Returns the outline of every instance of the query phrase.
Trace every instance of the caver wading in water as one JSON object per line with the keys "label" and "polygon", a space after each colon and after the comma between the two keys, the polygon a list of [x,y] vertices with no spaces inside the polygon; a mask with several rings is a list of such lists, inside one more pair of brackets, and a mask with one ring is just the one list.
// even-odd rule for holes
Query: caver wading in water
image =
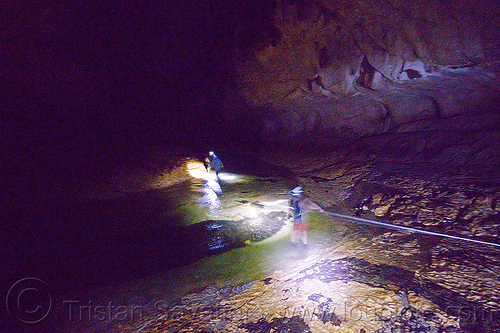
{"label": "caver wading in water", "polygon": [[210,151],[208,157],[210,165],[210,169],[214,170],[218,180],[219,178],[219,173],[222,169],[223,168],[223,164],[222,162],[213,151]]}
{"label": "caver wading in water", "polygon": [[302,187],[298,186],[293,189],[290,193],[292,197],[290,204],[293,210],[293,229],[291,233],[291,241],[293,245],[301,245],[299,244],[307,245],[308,239],[308,219],[309,221],[308,212],[311,211],[318,211],[324,214],[324,210],[318,205],[308,198],[302,196],[303,191]]}

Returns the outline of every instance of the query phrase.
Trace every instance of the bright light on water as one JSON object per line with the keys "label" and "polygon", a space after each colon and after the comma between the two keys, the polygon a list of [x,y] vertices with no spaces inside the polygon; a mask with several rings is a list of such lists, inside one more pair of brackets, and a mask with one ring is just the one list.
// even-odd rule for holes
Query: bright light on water
{"label": "bright light on water", "polygon": [[188,162],[186,166],[188,172],[193,178],[204,179],[216,179],[216,177],[214,173],[212,177],[209,172],[207,172],[202,162]]}
{"label": "bright light on water", "polygon": [[227,173],[223,172],[219,174],[219,178],[224,181],[229,182],[233,182],[240,181],[244,178],[242,176],[230,173]]}
{"label": "bright light on water", "polygon": [[220,207],[220,201],[216,193],[212,191],[208,190],[207,191],[203,191],[204,193],[203,197],[199,199],[199,202],[202,207],[207,207],[209,210],[209,217],[213,218],[218,216],[219,211]]}
{"label": "bright light on water", "polygon": [[[208,180],[216,180],[217,177],[214,171],[207,172],[202,162],[188,162],[186,167],[189,174],[194,178]],[[224,172],[218,173],[221,181],[232,183],[244,181],[244,177],[240,175]]]}
{"label": "bright light on water", "polygon": [[[253,223],[257,223],[256,222],[255,220],[258,218],[259,214],[259,211],[254,207],[247,207],[249,206],[245,207],[245,211],[244,212],[245,216],[252,219]],[[259,218],[259,222],[260,224],[260,220]]]}
{"label": "bright light on water", "polygon": [[280,200],[268,201],[260,200],[259,203],[260,204],[264,206],[271,207],[281,208],[287,210],[292,208],[289,205],[288,207],[289,200],[283,199]]}

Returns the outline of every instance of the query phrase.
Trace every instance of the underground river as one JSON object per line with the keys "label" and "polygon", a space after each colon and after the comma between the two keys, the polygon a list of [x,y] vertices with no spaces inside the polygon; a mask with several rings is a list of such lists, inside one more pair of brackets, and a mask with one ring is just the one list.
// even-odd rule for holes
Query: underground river
{"label": "underground river", "polygon": [[[455,332],[466,329],[472,332],[497,332],[499,325],[500,248],[496,247],[368,225],[326,214],[312,213],[308,247],[295,247],[290,244],[291,225],[288,192],[299,182],[306,187],[306,194],[318,201],[327,211],[379,219],[365,214],[391,201],[393,209],[404,195],[379,188],[369,201],[360,200],[360,207],[343,207],[330,198],[344,195],[332,185],[327,190],[324,184],[275,172],[257,175],[231,170],[221,173],[219,183],[213,172],[207,172],[202,163],[193,158],[183,159],[181,167],[182,181],[170,186],[161,186],[162,179],[155,180],[160,186],[126,192],[106,198],[87,200],[69,205],[19,209],[12,216],[9,233],[19,241],[13,245],[19,257],[10,260],[25,264],[16,273],[38,278],[48,285],[53,298],[49,315],[30,329],[44,331],[52,329],[71,332],[149,332],[210,331],[257,332],[284,329],[294,332],[390,332],[398,329]],[[23,228],[15,222],[28,220],[33,221],[31,234],[21,234]],[[40,313],[13,313],[25,320],[37,320]],[[418,227],[454,234],[451,228],[432,229],[432,224],[421,223]],[[497,228],[495,205],[490,213],[490,228]],[[485,191],[495,200],[498,193]],[[493,242],[495,237],[477,238]],[[464,237],[475,237],[469,233],[458,234]]]}

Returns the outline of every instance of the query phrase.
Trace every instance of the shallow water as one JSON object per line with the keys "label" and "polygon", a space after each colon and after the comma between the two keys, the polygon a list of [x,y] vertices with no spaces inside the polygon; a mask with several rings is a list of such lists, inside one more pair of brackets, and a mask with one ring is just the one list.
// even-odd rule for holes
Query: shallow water
{"label": "shallow water", "polygon": [[[147,190],[102,200],[91,200],[84,202],[67,202],[50,205],[40,205],[35,202],[10,212],[3,228],[3,238],[11,241],[2,253],[7,257],[1,262],[5,268],[3,278],[6,283],[2,291],[19,279],[33,276],[46,282],[58,299],[71,297],[87,298],[88,293],[95,289],[107,288],[140,278],[146,278],[167,272],[176,282],[172,288],[184,291],[176,277],[179,271],[183,271],[197,282],[203,275],[211,283],[220,275],[229,278],[241,273],[245,281],[262,275],[271,268],[259,257],[272,247],[270,242],[220,254],[183,268],[179,268],[207,256],[226,251],[224,240],[217,236],[218,222],[206,224],[207,247],[199,247],[200,231],[190,227],[207,220],[229,220],[234,221],[256,217],[259,213],[284,210],[254,205],[257,200],[284,199],[278,193],[287,191],[284,179],[276,178],[264,180],[250,176],[222,173],[219,188],[214,175],[199,169],[189,181],[170,187]],[[286,244],[285,238],[278,236],[274,242]]]}
{"label": "shallow water", "polygon": [[[323,259],[354,257],[368,260],[373,264],[394,266],[424,275],[449,288],[463,285],[463,281],[478,285],[483,291],[471,292],[471,286],[466,292],[471,298],[498,304],[498,296],[488,298],[483,294],[497,289],[499,272],[498,265],[489,266],[486,257],[499,255],[497,251],[472,247],[468,250],[486,258],[474,262],[473,268],[484,273],[468,272],[445,253],[440,261],[436,260],[437,253],[464,246],[452,241],[445,241],[425,236],[395,232],[312,213],[309,247],[294,247],[289,242],[290,227],[289,223],[273,236],[265,240],[237,248],[228,248],[216,232],[222,221],[245,221],[264,217],[273,212],[288,212],[288,190],[294,186],[288,179],[278,176],[261,177],[224,172],[219,183],[215,182],[215,175],[195,165],[191,167],[191,180],[173,187],[153,189],[106,200],[92,201],[59,207],[20,210],[13,214],[9,232],[20,241],[10,250],[19,257],[9,259],[17,267],[8,275],[12,281],[15,277],[36,276],[47,282],[57,296],[54,306],[54,314],[39,328],[42,332],[47,326],[74,332],[103,331],[103,326],[111,325],[116,329],[116,321],[123,321],[125,326],[172,304],[186,293],[200,291],[209,286],[217,290],[226,286],[241,286],[282,272],[291,279],[299,272]],[[100,317],[94,313],[82,315],[82,307],[93,309],[108,304],[128,308],[136,306],[140,309],[139,318],[127,315],[122,318]],[[206,221],[214,221],[207,224],[208,247],[198,251],[199,234],[185,233]],[[26,234],[22,224],[15,221],[30,221],[32,233]],[[437,266],[456,264],[456,272]],[[67,299],[75,301],[72,309],[68,309]],[[380,291],[380,295],[386,295],[388,291]]]}
{"label": "shallow water", "polygon": [[[278,270],[284,269],[308,258],[324,242],[330,241],[335,231],[325,218],[313,213],[310,230],[310,247],[295,247],[290,244],[290,224],[286,225],[275,235],[263,241],[254,243],[248,242],[246,246],[211,255],[181,267],[166,268],[157,272],[127,282],[108,284],[84,296],[84,298],[93,300],[99,304],[106,304],[111,300],[118,303],[129,304],[139,297],[141,306],[151,305],[151,301],[170,302],[189,292],[201,289],[210,285],[215,285],[220,288],[230,285],[234,286],[261,279]],[[286,194],[290,187],[284,178],[276,177],[261,178],[253,176],[222,173],[220,184],[222,192],[214,198],[207,188],[207,179],[201,178],[208,176],[208,180],[213,179],[211,174],[196,174],[191,181],[176,188],[150,192],[141,200],[151,200],[155,202],[161,197],[170,203],[170,214],[176,217],[179,224],[183,226],[189,226],[208,220],[232,220],[237,221],[272,212],[288,212],[288,198]],[[189,240],[180,241],[181,247],[189,246]],[[217,245],[220,240],[213,239],[213,245]]]}

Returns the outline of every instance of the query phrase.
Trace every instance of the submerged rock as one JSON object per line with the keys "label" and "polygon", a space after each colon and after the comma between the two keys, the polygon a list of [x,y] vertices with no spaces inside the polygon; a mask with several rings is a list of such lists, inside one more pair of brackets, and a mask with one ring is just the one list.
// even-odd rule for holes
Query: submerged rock
{"label": "submerged rock", "polygon": [[300,333],[309,333],[310,331],[308,325],[304,323],[303,319],[298,316],[294,316],[290,318],[285,317],[283,318],[275,318],[270,321],[265,320],[267,319],[262,318],[258,321],[254,323],[242,323],[239,327],[247,330],[248,332],[253,333],[281,332]]}
{"label": "submerged rock", "polygon": [[288,219],[288,214],[281,212],[271,212],[266,214],[261,213],[255,218],[249,218],[237,221],[227,220],[211,220],[205,221],[191,225],[183,230],[181,240],[192,244],[188,252],[195,256],[218,253],[235,248],[244,246],[252,242],[261,241],[272,236],[280,230]]}

